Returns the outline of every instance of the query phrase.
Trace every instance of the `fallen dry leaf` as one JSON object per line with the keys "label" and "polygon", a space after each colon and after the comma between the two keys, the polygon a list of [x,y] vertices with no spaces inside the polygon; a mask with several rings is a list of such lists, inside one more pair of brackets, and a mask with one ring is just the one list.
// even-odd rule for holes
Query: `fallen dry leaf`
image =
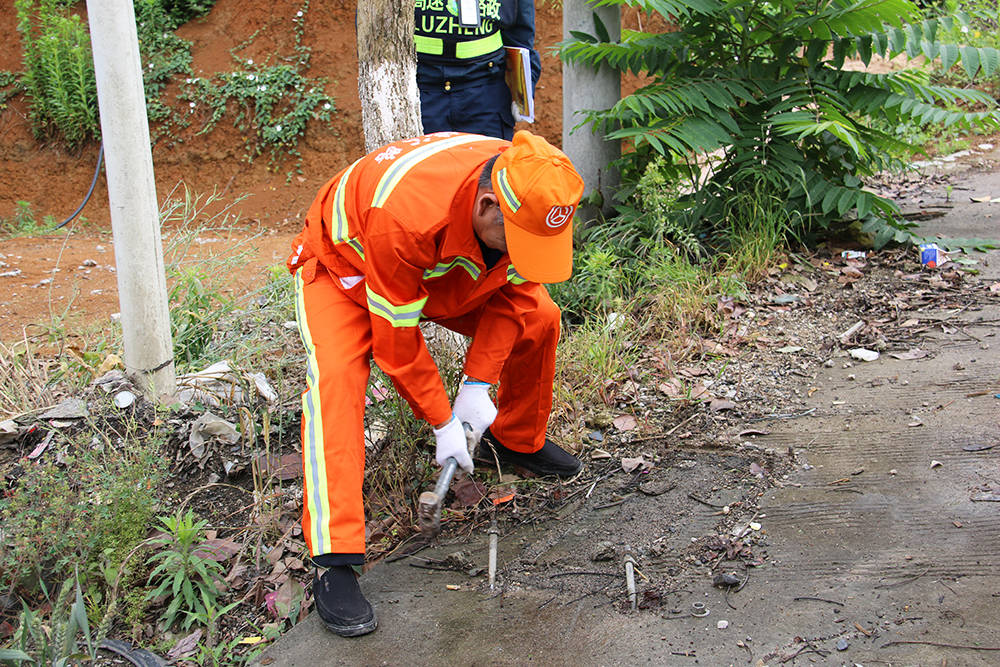
{"label": "fallen dry leaf", "polygon": [[617,417],[613,420],[613,424],[617,430],[627,432],[635,429],[638,424],[636,418],[631,415],[622,415]]}

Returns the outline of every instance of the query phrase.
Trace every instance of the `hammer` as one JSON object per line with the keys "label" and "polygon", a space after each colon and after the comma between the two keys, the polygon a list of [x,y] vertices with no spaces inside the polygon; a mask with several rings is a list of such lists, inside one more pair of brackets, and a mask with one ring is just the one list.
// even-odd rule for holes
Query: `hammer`
{"label": "hammer", "polygon": [[[440,522],[442,505],[458,466],[455,457],[448,457],[444,464],[433,491],[424,491],[418,498],[418,521],[422,535],[429,540],[435,537],[440,531]],[[467,423],[463,423],[467,443],[470,453],[474,455],[478,442],[473,433],[471,426]]]}

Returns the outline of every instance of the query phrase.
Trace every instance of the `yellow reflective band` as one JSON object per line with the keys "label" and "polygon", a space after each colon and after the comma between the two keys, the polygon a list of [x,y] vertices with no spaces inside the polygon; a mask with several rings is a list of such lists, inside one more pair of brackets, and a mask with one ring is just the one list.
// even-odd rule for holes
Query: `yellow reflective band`
{"label": "yellow reflective band", "polygon": [[[455,57],[461,59],[475,58],[495,52],[503,47],[502,36],[498,31],[490,35],[479,39],[463,41],[455,41]],[[429,37],[421,35],[414,35],[416,52],[428,55],[444,55],[444,39]]]}
{"label": "yellow reflective band", "polygon": [[432,269],[425,270],[423,277],[424,280],[440,277],[444,275],[453,268],[458,266],[464,269],[469,273],[473,280],[479,280],[480,271],[476,265],[469,259],[462,257],[457,257],[449,263],[439,263]]}
{"label": "yellow reflective band", "polygon": [[416,52],[431,55],[443,55],[443,39],[428,37],[420,35],[414,35]]}
{"label": "yellow reflective band", "polygon": [[375,208],[380,208],[385,204],[395,187],[408,171],[425,159],[442,151],[461,145],[484,140],[483,136],[466,134],[440,139],[421,146],[405,154],[392,164],[383,175],[375,191],[371,206]]}
{"label": "yellow reflective band", "polygon": [[497,182],[499,186],[500,194],[504,199],[508,207],[512,212],[516,212],[520,208],[521,204],[507,178],[507,169],[505,168],[499,171],[497,175]]}
{"label": "yellow reflective band", "polygon": [[330,506],[327,485],[327,474],[325,463],[323,433],[323,417],[319,392],[320,382],[316,351],[309,327],[304,305],[302,271],[301,267],[295,274],[296,317],[302,342],[307,352],[307,363],[306,368],[307,390],[302,396],[303,418],[305,426],[302,443],[305,479],[308,483],[308,492],[303,500],[308,506],[310,524],[305,527],[309,534],[313,555],[332,552],[332,538],[329,531],[328,511]]}
{"label": "yellow reflective band", "polygon": [[476,40],[463,41],[455,43],[455,53],[457,58],[462,59],[473,58],[488,54],[503,48],[502,37],[498,31],[492,35]]}
{"label": "yellow reflective band", "polygon": [[515,269],[512,264],[508,266],[507,273],[507,280],[511,283],[517,285],[521,284],[529,282],[521,276]]}
{"label": "yellow reflective band", "polygon": [[385,298],[377,294],[366,284],[366,290],[368,298],[368,307],[370,312],[381,317],[389,322],[394,327],[414,327],[419,325],[423,305],[427,302],[427,297],[411,303],[399,306],[395,306]]}

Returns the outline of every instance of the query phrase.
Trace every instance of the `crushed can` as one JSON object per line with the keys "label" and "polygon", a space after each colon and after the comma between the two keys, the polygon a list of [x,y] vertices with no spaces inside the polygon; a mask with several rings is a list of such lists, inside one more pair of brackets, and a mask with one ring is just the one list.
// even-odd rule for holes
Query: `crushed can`
{"label": "crushed can", "polygon": [[923,265],[931,268],[935,268],[949,261],[947,254],[935,243],[928,243],[926,244],[920,244],[918,248],[920,255],[920,260]]}

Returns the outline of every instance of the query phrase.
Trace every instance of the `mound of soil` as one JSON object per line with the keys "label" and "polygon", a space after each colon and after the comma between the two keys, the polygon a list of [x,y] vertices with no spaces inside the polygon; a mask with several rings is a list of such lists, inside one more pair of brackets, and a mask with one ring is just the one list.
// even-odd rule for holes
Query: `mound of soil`
{"label": "mound of soil", "polygon": [[[195,109],[191,126],[172,141],[163,139],[152,146],[157,192],[161,200],[181,182],[196,193],[222,192],[231,195],[249,194],[237,207],[243,219],[262,222],[268,229],[295,230],[321,184],[363,153],[363,135],[358,94],[354,13],[355,3],[337,0],[310,7],[306,16],[302,45],[311,49],[310,69],[302,74],[327,79],[326,92],[335,99],[336,112],[329,126],[313,121],[301,143],[302,173],[288,180],[285,173],[294,168],[294,159],[270,171],[265,157],[249,163],[243,158],[243,141],[229,118],[219,122],[215,129],[203,136],[195,136],[208,117]],[[99,146],[93,143],[73,152],[57,144],[40,145],[32,135],[24,96],[18,96],[0,111],[0,218],[12,217],[18,201],[29,202],[38,219],[50,214],[59,220],[70,214],[84,198],[93,176]],[[292,19],[302,7],[300,0],[277,0],[265,3],[248,0],[218,0],[210,13],[181,27],[177,34],[192,43],[193,73],[203,77],[234,68],[232,50],[239,46],[238,56],[260,62],[275,61],[295,53]],[[536,96],[536,121],[529,129],[561,144],[561,64],[550,50],[561,38],[561,10],[550,3],[537,3],[537,46],[544,65]],[[110,225],[106,186],[102,176],[83,214],[98,229]],[[0,42],[0,70],[23,70],[21,40],[13,38]],[[14,3],[0,5],[0,32],[12,37],[17,35]]]}

